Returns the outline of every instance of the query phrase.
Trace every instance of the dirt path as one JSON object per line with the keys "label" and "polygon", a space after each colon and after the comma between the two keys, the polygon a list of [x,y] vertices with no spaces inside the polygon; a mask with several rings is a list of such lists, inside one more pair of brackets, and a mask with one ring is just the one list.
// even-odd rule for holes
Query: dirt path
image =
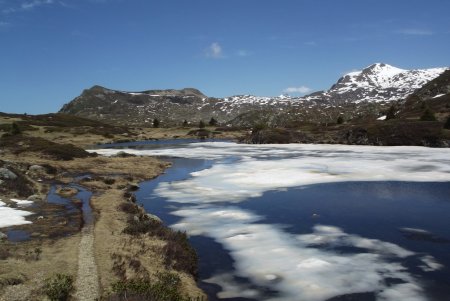
{"label": "dirt path", "polygon": [[76,300],[85,301],[95,300],[100,297],[99,280],[94,253],[94,243],[93,224],[83,226],[81,241],[79,246],[78,267],[78,271],[75,286],[76,290],[74,296]]}

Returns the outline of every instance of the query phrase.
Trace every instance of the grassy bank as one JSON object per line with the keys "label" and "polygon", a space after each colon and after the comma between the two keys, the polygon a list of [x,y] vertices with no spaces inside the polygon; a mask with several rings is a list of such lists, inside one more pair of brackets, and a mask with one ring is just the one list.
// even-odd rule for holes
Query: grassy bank
{"label": "grassy bank", "polygon": [[[203,298],[204,294],[195,284],[196,254],[189,245],[184,234],[173,231],[146,215],[143,209],[135,204],[130,189],[141,181],[153,178],[164,172],[168,165],[154,158],[144,157],[109,158],[92,156],[82,149],[88,145],[129,138],[137,140],[142,132],[117,130],[113,132],[96,132],[91,129],[99,126],[72,119],[56,120],[52,118],[31,120],[22,116],[1,115],[0,123],[1,166],[15,173],[19,177],[14,180],[4,180],[0,185],[0,198],[4,200],[11,198],[27,198],[34,194],[34,207],[27,209],[34,213],[27,218],[32,224],[11,227],[31,233],[31,240],[16,243],[6,240],[0,241],[0,300],[42,300],[49,295],[49,287],[59,290],[73,288],[67,292],[75,297],[77,289],[80,259],[80,243],[84,234],[80,232],[82,224],[80,211],[71,215],[64,215],[65,208],[61,205],[50,204],[45,200],[51,183],[57,182],[63,185],[74,181],[74,175],[89,174],[90,178],[79,183],[94,193],[91,202],[95,217],[92,255],[97,269],[100,298],[106,300],[123,300],[125,295],[133,295],[138,299],[153,294],[157,300],[163,300],[168,296],[174,300]],[[157,130],[145,132],[146,138],[160,138],[177,136],[178,132],[172,132]],[[11,133],[12,123],[19,124],[19,133]],[[66,190],[60,190],[69,199],[74,196]],[[66,281],[63,285],[57,281]],[[58,279],[57,274],[64,275]],[[77,220],[78,224],[70,221]]]}

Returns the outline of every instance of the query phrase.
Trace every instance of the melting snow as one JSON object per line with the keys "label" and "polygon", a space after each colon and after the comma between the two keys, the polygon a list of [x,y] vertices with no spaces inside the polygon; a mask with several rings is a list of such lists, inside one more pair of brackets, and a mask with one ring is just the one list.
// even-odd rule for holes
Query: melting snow
{"label": "melting snow", "polygon": [[[29,224],[32,222],[25,220],[25,217],[31,215],[32,213],[27,211],[19,210],[15,208],[8,207],[4,202],[0,201],[0,228],[13,226],[18,225]],[[18,200],[11,200],[19,204],[24,201]],[[25,202],[29,202],[31,201],[27,201]]]}

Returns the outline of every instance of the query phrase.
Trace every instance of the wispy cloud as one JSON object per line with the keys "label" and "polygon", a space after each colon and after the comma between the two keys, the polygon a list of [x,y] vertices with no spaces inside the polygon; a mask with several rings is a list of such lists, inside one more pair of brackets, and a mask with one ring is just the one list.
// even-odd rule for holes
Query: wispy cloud
{"label": "wispy cloud", "polygon": [[222,47],[218,42],[214,42],[209,46],[208,47],[205,52],[206,53],[206,57],[216,59],[224,58],[224,55]]}
{"label": "wispy cloud", "polygon": [[[56,4],[58,3],[53,0],[34,0],[32,1],[23,1],[21,2],[16,6],[7,7],[1,10],[2,15],[3,14],[11,14],[34,9],[41,6],[48,5]],[[64,2],[59,1],[58,4],[63,5]]]}
{"label": "wispy cloud", "polygon": [[243,57],[247,57],[252,55],[252,52],[251,52],[247,50],[238,50],[236,54],[238,55],[236,56]]}
{"label": "wispy cloud", "polygon": [[26,2],[22,3],[20,7],[24,10],[27,10],[32,9],[36,7],[49,4],[53,4],[55,2],[52,0],[33,0],[35,1]]}
{"label": "wispy cloud", "polygon": [[290,93],[288,94],[294,93],[303,94],[311,92],[312,90],[311,88],[304,86],[301,86],[297,87],[289,87],[283,90],[283,93]]}
{"label": "wispy cloud", "polygon": [[434,34],[434,32],[430,30],[424,29],[413,28],[410,28],[406,29],[401,29],[394,32],[397,34],[407,35],[422,36],[429,36]]}

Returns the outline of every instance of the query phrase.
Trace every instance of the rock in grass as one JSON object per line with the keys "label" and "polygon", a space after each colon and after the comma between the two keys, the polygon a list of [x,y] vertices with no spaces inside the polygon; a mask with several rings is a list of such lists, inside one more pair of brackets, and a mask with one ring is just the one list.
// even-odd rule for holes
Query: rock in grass
{"label": "rock in grass", "polygon": [[17,175],[8,169],[6,168],[0,168],[0,178],[2,179],[13,180],[17,179]]}

